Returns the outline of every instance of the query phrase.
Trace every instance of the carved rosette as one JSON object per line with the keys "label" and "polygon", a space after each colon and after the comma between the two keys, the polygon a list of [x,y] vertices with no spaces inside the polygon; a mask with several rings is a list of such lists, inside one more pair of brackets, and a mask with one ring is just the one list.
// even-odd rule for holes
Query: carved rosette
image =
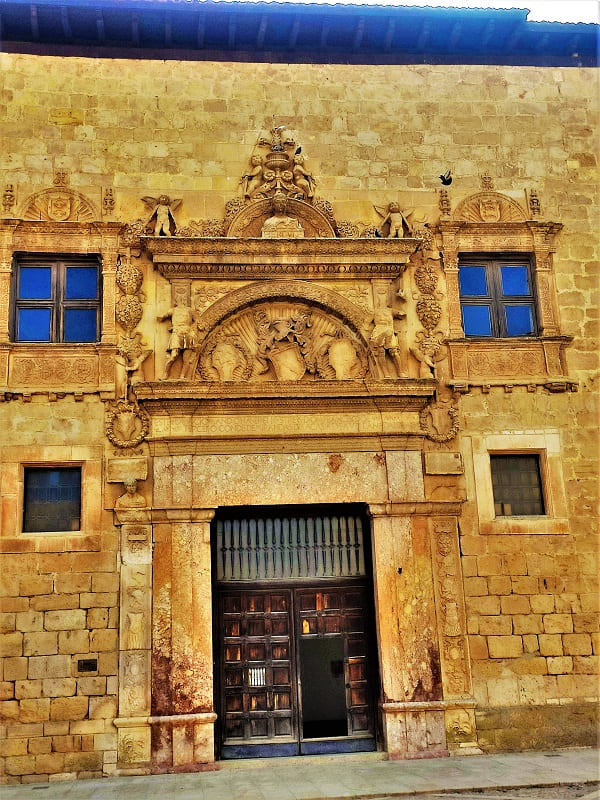
{"label": "carved rosette", "polygon": [[150,424],[148,415],[137,403],[124,400],[120,400],[107,406],[105,425],[106,436],[113,445],[121,449],[132,448],[137,446],[144,440],[148,433]]}

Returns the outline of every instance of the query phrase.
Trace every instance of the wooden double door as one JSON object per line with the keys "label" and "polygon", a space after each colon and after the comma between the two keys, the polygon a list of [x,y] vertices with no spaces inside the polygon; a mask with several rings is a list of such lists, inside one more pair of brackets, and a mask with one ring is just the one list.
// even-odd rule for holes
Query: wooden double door
{"label": "wooden double door", "polygon": [[220,734],[220,758],[238,758],[375,750],[376,665],[371,586],[365,579],[329,581],[323,579],[312,584],[277,586],[217,587],[215,633],[217,699]]}

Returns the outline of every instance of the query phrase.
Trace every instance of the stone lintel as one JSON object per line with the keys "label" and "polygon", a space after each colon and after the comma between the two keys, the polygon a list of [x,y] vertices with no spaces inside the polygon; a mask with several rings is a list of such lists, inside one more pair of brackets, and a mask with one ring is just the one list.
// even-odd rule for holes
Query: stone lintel
{"label": "stone lintel", "polygon": [[424,501],[416,502],[412,501],[381,504],[369,504],[369,513],[371,517],[422,516],[460,516],[462,505],[464,501],[453,501]]}
{"label": "stone lintel", "polygon": [[213,519],[215,512],[215,508],[204,508],[200,507],[196,508],[183,508],[171,507],[159,509],[161,508],[152,509],[152,521],[156,523],[183,523],[190,522],[199,523],[204,522],[208,523]]}
{"label": "stone lintel", "polygon": [[177,437],[149,437],[149,449],[151,456],[190,455],[208,455],[278,453],[378,452],[385,451],[421,451],[424,434],[420,431],[414,433],[381,435],[371,434],[342,436],[338,434],[290,437],[264,436],[249,436],[242,440],[238,437],[203,437],[199,436]]}
{"label": "stone lintel", "polygon": [[418,701],[414,702],[392,701],[388,701],[378,704],[383,713],[390,714],[400,713],[408,711],[416,711],[443,710],[453,708],[459,708],[472,709],[477,707],[477,701],[471,697],[469,698],[432,701]]}
{"label": "stone lintel", "polygon": [[199,724],[203,725],[212,724],[217,721],[217,714],[213,712],[200,712],[198,713],[181,714],[158,716],[150,716],[147,720],[149,724],[167,724],[173,726],[192,724]]}

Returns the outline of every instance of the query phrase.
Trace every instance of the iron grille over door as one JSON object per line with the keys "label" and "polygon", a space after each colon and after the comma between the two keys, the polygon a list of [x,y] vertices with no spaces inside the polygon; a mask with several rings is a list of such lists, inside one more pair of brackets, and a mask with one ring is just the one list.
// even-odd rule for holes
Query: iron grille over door
{"label": "iron grille over door", "polygon": [[216,518],[216,569],[218,582],[278,580],[294,581],[300,579],[361,577],[365,575],[364,532],[364,521],[361,513],[344,512],[302,513],[299,508],[297,513],[256,515],[256,510],[251,518]]}

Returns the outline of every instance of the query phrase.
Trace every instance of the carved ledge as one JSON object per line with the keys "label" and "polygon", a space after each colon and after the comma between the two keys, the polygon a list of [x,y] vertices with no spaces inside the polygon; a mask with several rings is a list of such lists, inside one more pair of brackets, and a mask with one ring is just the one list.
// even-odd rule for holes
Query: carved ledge
{"label": "carved ledge", "polygon": [[277,275],[284,277],[321,276],[336,278],[375,277],[396,277],[400,275],[411,256],[421,244],[421,239],[239,239],[225,238],[221,239],[168,237],[142,237],[142,242],[159,272],[166,277],[208,277],[217,275],[224,278],[254,278]]}
{"label": "carved ledge", "polygon": [[407,379],[349,381],[311,381],[307,383],[271,381],[260,383],[256,382],[232,381],[226,383],[214,382],[164,381],[139,383],[133,389],[139,402],[148,406],[148,410],[152,413],[151,405],[158,401],[191,401],[200,402],[207,399],[211,402],[244,400],[251,402],[255,400],[265,400],[278,401],[287,399],[298,400],[325,399],[330,402],[339,399],[363,399],[371,401],[379,399],[392,402],[396,400],[403,402],[410,398],[427,398],[434,395],[436,384],[434,379]]}
{"label": "carved ledge", "polygon": [[24,396],[42,391],[55,393],[57,398],[68,394],[83,395],[83,393],[114,392],[114,369],[115,347],[111,345],[93,344],[23,343],[11,343],[9,347],[8,372],[5,391]]}
{"label": "carved ledge", "polygon": [[533,338],[515,338],[505,339],[497,338],[488,340],[459,338],[446,340],[450,355],[453,382],[485,385],[513,383],[545,385],[550,382],[574,383],[566,375],[565,349],[573,339],[565,336],[543,337]]}

